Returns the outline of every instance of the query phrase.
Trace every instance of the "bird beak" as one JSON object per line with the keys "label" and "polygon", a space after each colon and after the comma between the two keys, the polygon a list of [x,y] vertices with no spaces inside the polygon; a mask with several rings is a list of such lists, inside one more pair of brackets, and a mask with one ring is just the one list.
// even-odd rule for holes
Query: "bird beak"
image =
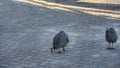
{"label": "bird beak", "polygon": [[53,53],[53,48],[51,48],[51,53]]}
{"label": "bird beak", "polygon": [[108,27],[106,27],[106,30],[108,30]]}

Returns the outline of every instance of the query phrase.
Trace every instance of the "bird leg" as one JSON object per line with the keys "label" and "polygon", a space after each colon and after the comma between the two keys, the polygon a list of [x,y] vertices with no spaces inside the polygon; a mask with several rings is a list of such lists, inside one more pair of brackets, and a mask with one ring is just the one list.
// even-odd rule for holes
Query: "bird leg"
{"label": "bird leg", "polygon": [[112,43],[109,43],[109,47],[106,49],[110,50],[111,49],[110,44]]}
{"label": "bird leg", "polygon": [[57,53],[61,54],[60,48],[59,48]]}
{"label": "bird leg", "polygon": [[63,51],[65,51],[65,48],[63,46]]}
{"label": "bird leg", "polygon": [[112,44],[111,49],[114,50],[113,45],[113,41]]}
{"label": "bird leg", "polygon": [[52,48],[51,48],[51,52],[52,54],[54,49]]}

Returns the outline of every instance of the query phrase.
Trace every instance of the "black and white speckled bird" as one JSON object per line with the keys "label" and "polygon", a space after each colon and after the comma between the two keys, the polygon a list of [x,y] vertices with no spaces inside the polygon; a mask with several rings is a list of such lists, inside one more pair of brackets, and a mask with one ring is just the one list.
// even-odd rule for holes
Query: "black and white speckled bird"
{"label": "black and white speckled bird", "polygon": [[54,53],[52,52],[58,49],[59,49],[59,53],[61,53],[60,48],[62,48],[65,52],[65,48],[64,47],[68,44],[69,40],[68,36],[64,31],[60,31],[58,34],[57,33],[53,39],[53,48],[51,48],[51,53]]}
{"label": "black and white speckled bird", "polygon": [[106,40],[109,44],[109,47],[106,49],[110,49],[108,50],[113,49],[115,49],[113,47],[113,43],[117,42],[118,38],[117,34],[114,28],[110,27],[111,28],[106,27],[106,33],[105,38],[106,36]]}

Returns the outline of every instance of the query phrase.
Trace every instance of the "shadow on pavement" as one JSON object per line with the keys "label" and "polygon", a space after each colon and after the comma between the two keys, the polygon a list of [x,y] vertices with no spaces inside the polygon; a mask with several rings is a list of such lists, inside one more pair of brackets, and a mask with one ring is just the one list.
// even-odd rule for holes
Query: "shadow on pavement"
{"label": "shadow on pavement", "polygon": [[96,3],[84,2],[76,2],[78,6],[86,7],[93,8],[103,9],[112,10],[118,10],[119,12],[120,8],[120,4],[112,4],[100,3]]}
{"label": "shadow on pavement", "polygon": [[102,9],[111,10],[120,10],[120,4],[116,4],[104,3],[94,3],[88,2],[84,2],[80,1],[82,2],[79,1],[79,2],[76,0],[45,0],[45,1],[57,3],[68,5],[78,6],[92,8]]}

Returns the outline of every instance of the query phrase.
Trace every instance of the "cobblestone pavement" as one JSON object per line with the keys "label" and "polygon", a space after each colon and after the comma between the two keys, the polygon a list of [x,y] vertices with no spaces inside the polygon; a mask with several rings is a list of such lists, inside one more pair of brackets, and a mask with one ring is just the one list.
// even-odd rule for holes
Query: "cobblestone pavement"
{"label": "cobblestone pavement", "polygon": [[[118,42],[114,44],[114,46],[117,50],[105,50],[108,46],[108,44],[105,40],[104,36],[105,34],[105,30],[106,26],[113,26],[116,30],[119,37],[120,33],[120,20],[115,18],[112,18],[104,16],[94,15],[82,12],[70,12],[62,10],[52,9],[43,7],[21,2],[17,2],[13,0],[0,0],[0,68],[119,68],[120,66],[120,42],[118,39]],[[62,30],[64,30],[69,36],[70,42],[66,48],[66,51],[61,54],[57,54],[55,53],[51,54],[50,51],[51,46],[52,48],[52,40],[56,33],[57,33]]]}

